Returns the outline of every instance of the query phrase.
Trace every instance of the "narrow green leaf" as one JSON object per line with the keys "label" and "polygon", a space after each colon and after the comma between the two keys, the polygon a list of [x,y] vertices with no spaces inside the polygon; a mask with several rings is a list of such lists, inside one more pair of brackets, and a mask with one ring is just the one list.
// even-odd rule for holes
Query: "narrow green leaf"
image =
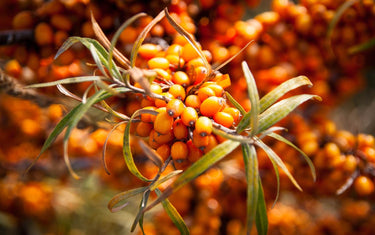
{"label": "narrow green leaf", "polygon": [[301,191],[302,191],[302,189],[292,175],[284,163],[281,159],[272,149],[259,139],[256,139],[256,140],[255,144],[264,150],[270,159],[272,159],[277,165],[277,166],[281,168],[291,181],[295,186],[295,187]]}
{"label": "narrow green leaf", "polygon": [[152,180],[147,178],[141,174],[135,164],[132,153],[131,154],[130,141],[130,126],[133,120],[141,114],[144,113],[151,113],[149,112],[153,110],[147,110],[143,109],[145,110],[138,110],[134,112],[128,124],[126,125],[123,138],[123,154],[125,161],[126,164],[130,172],[138,178],[142,180],[142,181],[151,182]]}
{"label": "narrow green leaf", "polygon": [[143,233],[144,233],[143,226],[143,220],[144,214],[143,210],[147,205],[148,200],[150,195],[150,190],[146,190],[143,194],[143,196],[140,205],[139,210],[133,223],[131,227],[131,231],[132,233],[135,229],[137,224],[138,223]]}
{"label": "narrow green leaf", "polygon": [[[102,60],[101,60],[97,50],[92,43],[91,45],[90,43],[89,49],[93,59],[94,59],[95,63],[97,66],[99,70],[104,76],[109,77],[109,76],[104,68]],[[108,64],[106,60],[105,63],[104,63],[108,69],[109,70],[110,70],[109,63]]]}
{"label": "narrow green leaf", "polygon": [[276,133],[271,133],[267,135],[270,136],[278,140],[283,142],[288,145],[292,147],[300,153],[303,157],[307,163],[309,165],[312,176],[315,182],[316,180],[316,171],[314,165],[309,157],[299,148],[291,142],[282,136]]}
{"label": "narrow green leaf", "polygon": [[301,104],[308,100],[313,99],[322,100],[319,96],[307,94],[301,94],[303,95],[298,95],[287,98],[280,101],[276,103],[270,107],[261,114],[260,113],[259,120],[258,133],[259,133],[267,129],[272,126],[286,116],[297,107]]}
{"label": "narrow green leaf", "polygon": [[267,235],[268,231],[268,223],[267,210],[265,201],[264,194],[260,178],[259,180],[258,197],[258,201],[256,211],[256,216],[255,221],[258,234],[259,235]]}
{"label": "narrow green leaf", "polygon": [[142,149],[144,154],[159,168],[159,172],[162,167],[163,163],[163,160],[161,156],[153,149],[147,145],[141,138],[139,141],[139,144]]}
{"label": "narrow green leaf", "polygon": [[305,76],[299,76],[290,79],[284,82],[274,89],[261,98],[260,103],[260,113],[261,113],[274,103],[285,94],[290,91],[297,88],[305,85],[312,86],[312,84],[309,79]]}
{"label": "narrow green leaf", "polygon": [[240,133],[249,126],[243,125],[243,123],[247,124],[249,121],[250,125],[251,131],[250,135],[253,136],[257,134],[258,132],[258,117],[260,112],[259,111],[259,96],[255,80],[246,62],[244,60],[242,63],[242,67],[247,85],[248,93],[251,105],[251,110],[249,111],[250,115],[245,115],[239,124],[240,129],[237,129],[239,134]]}
{"label": "narrow green leaf", "polygon": [[258,202],[259,180],[259,172],[258,167],[257,154],[254,145],[246,144],[242,144],[242,149],[245,168],[246,177],[247,185],[247,204],[246,202],[247,214],[246,223],[247,229],[247,233],[249,235],[256,217],[256,211]]}
{"label": "narrow green leaf", "polygon": [[79,111],[80,107],[80,105],[79,105],[74,108],[57,124],[44,143],[38,156],[37,156],[26,170],[25,173],[26,174],[36,162],[40,157],[51,145],[55,140],[60,133],[64,130],[66,126],[70,124],[72,122],[72,118],[74,118],[76,112],[77,113]]}
{"label": "narrow green leaf", "polygon": [[[122,192],[114,196],[108,203],[108,209],[112,212],[116,212],[124,208],[128,203],[126,200],[127,200],[130,198],[145,192],[146,191],[148,187],[142,187],[138,188]],[[125,201],[121,206],[115,207],[120,201]]]}
{"label": "narrow green leaf", "polygon": [[59,84],[68,84],[85,82],[90,81],[96,81],[101,80],[106,78],[103,76],[80,76],[78,77],[73,77],[59,80],[50,82],[33,84],[31,85],[25,86],[25,88],[39,88],[46,87],[55,86]]}
{"label": "narrow green leaf", "polygon": [[246,113],[245,109],[235,100],[229,92],[225,91],[225,95],[226,97],[234,106],[236,108],[240,111],[241,115],[245,115]]}
{"label": "narrow green leaf", "polygon": [[367,41],[357,45],[353,46],[348,49],[348,53],[351,54],[353,54],[365,51],[370,49],[374,47],[375,47],[375,38],[372,38]]}
{"label": "narrow green leaf", "polygon": [[236,148],[238,147],[240,143],[234,141],[228,140],[213,148],[212,150],[207,153],[198,160],[187,169],[173,182],[173,184],[168,187],[159,198],[158,198],[146,208],[146,211],[152,208],[166,198],[171,194],[179,189],[183,186],[191,181],[197,177],[205,171],[210,167],[222,159]]}
{"label": "narrow green leaf", "polygon": [[[166,199],[161,202],[164,209],[173,222],[180,232],[181,235],[190,235],[189,230],[183,219],[176,209],[170,202],[168,199]],[[160,197],[162,194],[160,190],[158,189],[155,190],[155,191],[158,196]]]}
{"label": "narrow green leaf", "polygon": [[150,31],[158,22],[162,20],[165,15],[165,11],[161,11],[143,30],[138,36],[133,46],[131,53],[130,62],[130,66],[133,67],[134,67],[138,53],[139,49],[147,35]]}
{"label": "narrow green leaf", "polygon": [[214,134],[218,135],[230,140],[238,142],[245,144],[250,144],[254,142],[252,138],[253,137],[249,137],[237,134],[232,134],[214,127],[213,130],[212,128]]}
{"label": "narrow green leaf", "polygon": [[150,190],[153,191],[163,183],[176,176],[182,172],[184,171],[180,170],[174,170],[176,171],[169,172],[167,175],[163,176],[156,181],[151,184],[153,185],[150,185]]}
{"label": "narrow green leaf", "polygon": [[[146,14],[144,13],[138,13],[129,19],[124,22],[118,29],[113,36],[110,44],[108,57],[109,65],[109,70],[112,71],[112,68],[116,66],[115,65],[113,62],[113,57],[115,46],[117,43],[118,39],[123,31],[123,30],[129,26],[135,21],[141,17],[146,16]],[[118,70],[116,74],[119,79],[121,77],[120,72],[119,74]],[[112,75],[113,77],[113,74]]]}

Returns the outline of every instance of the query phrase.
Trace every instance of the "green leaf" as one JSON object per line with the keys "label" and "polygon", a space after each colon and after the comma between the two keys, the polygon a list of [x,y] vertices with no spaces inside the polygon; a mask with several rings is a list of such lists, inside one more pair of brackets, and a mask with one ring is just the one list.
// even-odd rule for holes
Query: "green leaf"
{"label": "green leaf", "polygon": [[375,38],[372,38],[367,41],[357,45],[353,46],[348,49],[348,53],[351,54],[353,54],[365,51],[370,49],[374,47],[375,47]]}
{"label": "green leaf", "polygon": [[[122,209],[128,204],[127,200],[130,198],[145,192],[148,188],[149,187],[141,187],[139,188],[138,188],[122,192],[114,196],[108,203],[108,209],[112,212],[116,212]],[[115,207],[120,201],[126,201],[120,206]]]}
{"label": "green leaf", "polygon": [[250,233],[251,229],[256,217],[256,211],[258,202],[259,180],[259,172],[258,167],[257,154],[254,145],[246,144],[242,144],[242,149],[245,168],[247,187],[247,204],[246,202],[247,214],[246,223],[248,234]]}
{"label": "green leaf", "polygon": [[284,82],[274,89],[261,98],[260,103],[260,113],[261,113],[274,103],[285,94],[290,91],[304,85],[312,86],[312,84],[309,79],[305,76],[299,76],[288,80]]}
{"label": "green leaf", "polygon": [[166,175],[160,178],[156,181],[151,184],[153,185],[150,185],[150,190],[153,191],[163,183],[176,176],[182,172],[184,171],[181,170],[175,170],[170,172]]}
{"label": "green leaf", "polygon": [[226,139],[227,139],[238,142],[245,144],[252,144],[254,141],[252,137],[243,136],[243,135],[229,133],[218,128],[214,127],[212,130],[214,134],[224,137]]}
{"label": "green leaf", "polygon": [[225,97],[232,103],[234,107],[238,109],[240,111],[241,115],[245,115],[246,113],[245,109],[233,98],[229,92],[225,91]]}
{"label": "green leaf", "polygon": [[163,193],[163,194],[147,207],[146,210],[148,210],[152,208],[166,198],[171,194],[179,189],[183,186],[191,181],[197,177],[213,165],[230,153],[239,146],[239,142],[232,141],[227,139],[226,141],[218,145],[211,150],[194,163],[179,176]]}
{"label": "green leaf", "polygon": [[148,200],[150,195],[150,190],[145,190],[147,191],[144,191],[142,199],[140,205],[139,210],[133,223],[131,228],[131,232],[133,232],[135,230],[137,223],[138,223],[143,233],[144,234],[145,234],[143,228],[143,220],[144,214],[143,210],[147,205]]}
{"label": "green leaf", "polygon": [[270,159],[272,159],[277,165],[277,166],[281,168],[291,181],[295,186],[295,187],[301,191],[302,191],[302,189],[292,175],[286,166],[281,159],[272,149],[259,139],[256,139],[256,140],[255,144],[264,150]]}
{"label": "green leaf", "polygon": [[[190,234],[188,228],[183,219],[176,209],[170,202],[168,199],[166,199],[161,202],[164,209],[173,222],[180,232],[181,235],[186,235]],[[156,189],[155,191],[158,196],[160,197],[162,193],[161,192],[159,189]]]}
{"label": "green leaf", "polygon": [[150,147],[141,139],[140,141],[139,139],[139,144],[142,149],[144,154],[159,168],[159,172],[162,167],[163,163],[163,159],[162,158],[155,150]]}
{"label": "green leaf", "polygon": [[44,143],[38,156],[37,156],[26,170],[25,173],[26,174],[36,162],[40,157],[51,145],[55,140],[57,137],[65,128],[67,126],[71,123],[73,118],[74,118],[75,113],[80,109],[80,105],[79,105],[74,108],[57,124]]}
{"label": "green leaf", "polygon": [[[94,44],[90,44],[89,49],[93,59],[94,59],[95,63],[97,66],[100,72],[107,77],[109,77],[106,71],[103,66],[102,61],[100,58],[100,57],[97,50],[96,49],[93,45]],[[106,67],[110,70],[109,61],[105,61],[104,63]],[[111,71],[110,72],[112,75]]]}
{"label": "green leaf", "polygon": [[130,144],[130,126],[133,120],[137,117],[143,113],[151,113],[149,112],[153,110],[148,110],[144,109],[142,110],[138,110],[134,112],[128,124],[126,125],[123,140],[123,154],[125,161],[126,164],[130,172],[138,178],[142,180],[142,181],[151,182],[152,180],[147,178],[140,173],[136,165],[135,164],[131,151]]}
{"label": "green leaf", "polygon": [[259,133],[267,129],[272,126],[286,116],[297,107],[301,104],[308,100],[313,99],[322,100],[319,96],[307,94],[301,94],[303,95],[298,95],[287,98],[276,103],[270,107],[261,114],[260,113],[259,120],[258,133]]}
{"label": "green leaf", "polygon": [[239,124],[237,128],[237,132],[240,133],[245,129],[249,127],[251,128],[251,132],[250,135],[253,136],[257,134],[258,132],[258,117],[260,112],[259,111],[259,96],[255,80],[246,62],[244,60],[242,63],[242,67],[247,85],[249,98],[250,100],[251,106],[251,110],[242,119]]}
{"label": "green leaf", "polygon": [[276,133],[271,133],[267,135],[271,137],[272,137],[278,140],[283,142],[288,145],[292,147],[300,153],[303,157],[309,166],[310,168],[311,173],[313,177],[314,181],[316,181],[316,171],[314,165],[309,157],[299,148],[291,142],[282,136]]}
{"label": "green leaf", "polygon": [[162,20],[165,15],[165,11],[161,11],[143,30],[138,36],[135,43],[134,44],[131,53],[130,62],[130,66],[133,67],[134,67],[138,53],[139,49],[147,35],[150,31],[158,22]]}
{"label": "green leaf", "polygon": [[[144,13],[138,13],[129,19],[124,22],[118,29],[115,33],[112,39],[110,44],[108,57],[109,65],[109,70],[112,71],[112,69],[115,65],[113,62],[113,57],[115,46],[118,40],[118,39],[125,28],[126,28],[130,25],[135,21],[141,17],[146,16],[146,14]],[[119,72],[116,73],[117,77],[120,78],[121,76]],[[111,74],[112,76],[114,75],[112,74]]]}
{"label": "green leaf", "polygon": [[267,235],[268,231],[268,223],[267,210],[261,181],[259,178],[258,198],[258,201],[256,211],[256,216],[255,221],[258,234],[259,235]]}
{"label": "green leaf", "polygon": [[46,87],[55,86],[59,84],[68,84],[85,82],[90,81],[96,81],[101,80],[106,78],[103,76],[80,76],[78,77],[73,77],[59,80],[50,82],[34,84],[26,86],[24,87],[27,88],[39,88]]}

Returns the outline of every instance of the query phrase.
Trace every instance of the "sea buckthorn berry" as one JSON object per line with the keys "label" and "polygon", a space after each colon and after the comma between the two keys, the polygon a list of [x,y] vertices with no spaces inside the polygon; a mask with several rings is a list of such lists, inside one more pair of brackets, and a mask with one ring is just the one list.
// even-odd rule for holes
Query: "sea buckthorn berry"
{"label": "sea buckthorn berry", "polygon": [[[154,110],[158,113],[165,112],[166,112],[166,107],[161,107]],[[155,122],[156,116],[158,115],[151,115],[150,118],[151,118],[151,122]]]}
{"label": "sea buckthorn berry", "polygon": [[163,134],[161,134],[155,131],[154,134],[153,138],[156,142],[157,144],[158,142],[159,146],[163,144],[166,144],[172,141],[173,139],[174,141],[174,137],[173,130],[169,130],[167,133]]}
{"label": "sea buckthorn berry", "polygon": [[223,95],[224,90],[220,85],[213,83],[206,86],[211,89],[215,92],[215,96],[220,97]]}
{"label": "sea buckthorn berry", "polygon": [[[156,116],[148,113],[142,113],[141,116],[141,121],[144,122],[152,122],[152,120],[151,116]],[[143,109],[156,110],[156,108],[152,106],[147,106],[149,107],[144,107]]]}
{"label": "sea buckthorn berry", "polygon": [[175,118],[181,115],[185,108],[184,104],[181,100],[177,99],[173,99],[168,102],[167,107],[166,105],[168,115],[169,115]]}
{"label": "sea buckthorn berry", "polygon": [[171,156],[174,161],[181,161],[186,159],[188,155],[188,148],[185,142],[178,141],[174,143],[173,144],[171,147]]}
{"label": "sea buckthorn berry", "polygon": [[189,61],[198,57],[199,57],[199,55],[198,53],[193,46],[189,43],[188,43],[184,45],[182,51],[181,56],[185,61]]}
{"label": "sea buckthorn berry", "polygon": [[44,22],[40,22],[35,28],[34,33],[35,40],[38,45],[42,46],[47,45],[51,45],[53,42],[54,38],[54,34],[53,30],[50,25]]}
{"label": "sea buckthorn berry", "polygon": [[153,44],[144,44],[142,45],[141,45],[138,52],[141,57],[148,59],[155,57],[155,56],[161,49],[161,47],[157,45]]}
{"label": "sea buckthorn berry", "polygon": [[174,73],[172,79],[173,83],[178,84],[184,86],[188,86],[190,84],[190,80],[188,76],[185,72],[181,71],[178,71]]}
{"label": "sea buckthorn berry", "polygon": [[215,122],[219,124],[223,125],[223,126],[228,128],[232,126],[234,121],[233,117],[229,114],[225,112],[217,112],[213,117]]}
{"label": "sea buckthorn berry", "polygon": [[144,97],[141,101],[141,107],[143,107],[154,106],[155,104],[154,99],[152,99],[149,97],[145,98]]}
{"label": "sea buckthorn berry", "polygon": [[172,78],[171,74],[167,71],[163,69],[157,68],[152,69],[156,72],[158,78],[162,80],[169,81],[173,80],[172,79]]}
{"label": "sea buckthorn berry", "polygon": [[202,152],[199,148],[194,145],[192,140],[190,140],[187,142],[188,150],[188,154],[187,158],[189,162],[193,163],[195,162],[202,157],[203,153]]}
{"label": "sea buckthorn berry", "polygon": [[168,55],[175,55],[180,56],[182,52],[183,48],[181,45],[177,44],[173,44],[171,45],[167,48],[166,53]]}
{"label": "sea buckthorn berry", "polygon": [[167,59],[172,67],[173,68],[181,68],[185,65],[185,61],[180,56],[176,55],[167,55],[165,58]]}
{"label": "sea buckthorn berry", "polygon": [[162,145],[156,149],[156,151],[164,161],[170,156],[170,146],[168,144],[164,144]]}
{"label": "sea buckthorn berry", "polygon": [[[167,106],[167,102],[165,100],[159,99],[155,99],[155,106],[159,108],[160,107],[165,107]],[[168,92],[163,92],[165,93],[160,94],[170,99],[173,99],[174,97],[173,95]]]}
{"label": "sea buckthorn berry", "polygon": [[205,150],[204,149],[209,143],[209,138],[206,134],[206,136],[203,136],[200,134],[195,130],[194,129],[193,134],[192,140],[194,145],[201,150]]}
{"label": "sea buckthorn berry", "polygon": [[199,66],[195,68],[194,69],[194,83],[195,85],[200,83],[206,78],[208,74],[208,69],[203,66]]}
{"label": "sea buckthorn berry", "polygon": [[366,176],[359,176],[354,182],[354,187],[357,193],[362,196],[366,196],[372,194],[374,191],[374,184],[370,178]]}
{"label": "sea buckthorn berry", "polygon": [[166,58],[160,57],[155,57],[153,58],[148,61],[148,65],[150,69],[154,69],[156,68],[163,69],[165,70],[169,68],[169,62]]}
{"label": "sea buckthorn berry", "polygon": [[185,126],[181,119],[176,119],[173,125],[173,132],[176,139],[184,139],[188,137],[188,130],[186,124]]}
{"label": "sea buckthorn berry", "polygon": [[150,133],[153,128],[153,124],[148,122],[139,122],[137,125],[136,129],[136,133],[138,136],[145,137],[149,136]]}
{"label": "sea buckthorn berry", "polygon": [[202,116],[200,117],[199,117],[195,123],[195,131],[201,136],[206,136],[211,134],[212,132],[212,121],[208,117]]}
{"label": "sea buckthorn berry", "polygon": [[182,113],[181,116],[182,121],[184,125],[189,126],[193,126],[198,118],[198,114],[196,110],[194,108],[190,107],[186,107]]}
{"label": "sea buckthorn berry", "polygon": [[178,99],[183,100],[181,101],[185,100],[186,94],[184,87],[182,87],[182,86],[178,84],[175,84],[170,87],[168,92],[175,98]]}
{"label": "sea buckthorn berry", "polygon": [[214,135],[209,135],[208,138],[208,144],[204,149],[204,153],[207,153],[208,152],[218,145],[218,142]]}
{"label": "sea buckthorn berry", "polygon": [[233,118],[235,124],[236,123],[240,120],[241,115],[240,111],[236,108],[232,107],[225,107],[223,110],[223,112],[230,114]]}
{"label": "sea buckthorn berry", "polygon": [[205,64],[203,60],[201,59],[203,58],[198,57],[200,58],[196,58],[192,60],[191,60],[186,64],[187,70],[191,70],[202,66],[203,68]]}
{"label": "sea buckthorn berry", "polygon": [[200,107],[200,113],[205,116],[212,117],[218,112],[222,110],[224,108],[225,104],[225,100],[222,98],[221,98],[214,96],[210,96],[212,97],[209,97],[203,101]]}
{"label": "sea buckthorn berry", "polygon": [[151,130],[149,137],[148,143],[151,148],[156,149],[162,145],[158,143],[154,137],[158,135],[156,131],[155,130]]}
{"label": "sea buckthorn berry", "polygon": [[208,98],[208,97],[215,96],[215,93],[211,88],[207,87],[201,87],[198,91],[198,96],[201,102],[202,102]]}
{"label": "sea buckthorn berry", "polygon": [[331,142],[332,143],[327,143],[324,147],[324,149],[325,153],[328,158],[333,159],[339,156],[341,152],[339,148],[336,144]]}
{"label": "sea buckthorn berry", "polygon": [[174,121],[172,116],[170,116],[166,111],[164,112],[159,112],[156,116],[154,123],[154,130],[161,134],[165,134],[169,132],[172,128],[173,124]]}
{"label": "sea buckthorn berry", "polygon": [[159,86],[161,85],[155,84],[154,83],[150,85],[150,91],[157,94],[161,94],[162,92],[162,88]]}
{"label": "sea buckthorn berry", "polygon": [[360,135],[359,133],[357,137],[358,143],[358,148],[369,147],[373,147],[375,143],[375,139],[374,136],[366,134],[364,134],[360,133]]}
{"label": "sea buckthorn berry", "polygon": [[185,100],[185,104],[187,107],[191,107],[197,109],[199,109],[201,102],[201,101],[198,96],[199,95],[191,95],[187,96]]}

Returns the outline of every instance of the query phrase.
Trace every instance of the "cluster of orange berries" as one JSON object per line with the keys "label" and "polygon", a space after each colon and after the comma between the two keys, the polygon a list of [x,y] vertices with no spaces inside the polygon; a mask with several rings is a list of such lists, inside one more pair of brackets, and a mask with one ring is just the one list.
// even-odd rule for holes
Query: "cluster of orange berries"
{"label": "cluster of orange berries", "polygon": [[[230,85],[229,75],[216,72],[212,75],[205,66],[203,59],[198,55],[193,46],[181,37],[176,37],[175,42],[164,50],[158,45],[147,43],[142,45],[139,50],[140,61],[136,63],[146,63],[148,69],[155,71],[157,75],[150,87],[151,92],[161,96],[160,98],[152,98],[146,95],[139,96],[140,105],[144,109],[156,111],[157,115],[145,113],[141,115],[141,120],[135,128],[135,134],[141,137],[148,137],[148,143],[154,149],[166,160],[170,155],[175,162],[194,162],[219,143],[222,139],[212,133],[213,126],[218,125],[229,129],[241,119],[239,110],[228,105],[223,90]],[[207,61],[211,61],[211,54],[203,49]],[[135,87],[141,88],[140,83],[134,83]],[[209,75],[213,78],[208,79]]]}

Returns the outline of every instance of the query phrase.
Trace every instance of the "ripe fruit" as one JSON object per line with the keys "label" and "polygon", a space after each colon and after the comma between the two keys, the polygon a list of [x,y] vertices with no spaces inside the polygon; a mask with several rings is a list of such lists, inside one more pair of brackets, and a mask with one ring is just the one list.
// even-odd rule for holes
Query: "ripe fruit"
{"label": "ripe fruit", "polygon": [[233,125],[234,121],[233,117],[229,114],[224,112],[217,112],[213,117],[215,122],[224,126],[225,127],[229,128],[230,127]]}
{"label": "ripe fruit", "polygon": [[163,112],[163,111],[156,115],[156,118],[154,122],[154,130],[161,134],[165,134],[172,130],[173,123],[174,121],[172,116],[170,116],[166,111]]}
{"label": "ripe fruit", "polygon": [[185,108],[181,115],[181,119],[184,125],[189,126],[193,126],[198,118],[198,114],[196,110],[195,109],[191,107],[186,107],[188,108]]}
{"label": "ripe fruit", "polygon": [[362,196],[365,196],[369,195],[374,192],[375,186],[374,188],[374,184],[371,180],[371,179],[366,176],[360,176],[355,180],[354,185],[354,187],[357,193]]}
{"label": "ripe fruit", "polygon": [[188,148],[185,142],[178,141],[174,143],[173,144],[171,147],[171,155],[173,160],[176,161],[181,161],[186,159],[188,155]]}
{"label": "ripe fruit", "polygon": [[210,97],[209,97],[203,101],[200,107],[200,111],[202,115],[210,117],[213,117],[215,114],[223,109],[225,104],[225,100],[223,98],[215,97],[217,96],[212,96]]}
{"label": "ripe fruit", "polygon": [[208,117],[202,116],[200,117],[199,117],[195,123],[195,131],[201,136],[206,136],[211,134],[212,132],[212,122]]}
{"label": "ripe fruit", "polygon": [[166,105],[168,115],[169,115],[175,118],[181,115],[185,108],[184,104],[183,103],[180,99],[173,99],[168,102],[167,107]]}

